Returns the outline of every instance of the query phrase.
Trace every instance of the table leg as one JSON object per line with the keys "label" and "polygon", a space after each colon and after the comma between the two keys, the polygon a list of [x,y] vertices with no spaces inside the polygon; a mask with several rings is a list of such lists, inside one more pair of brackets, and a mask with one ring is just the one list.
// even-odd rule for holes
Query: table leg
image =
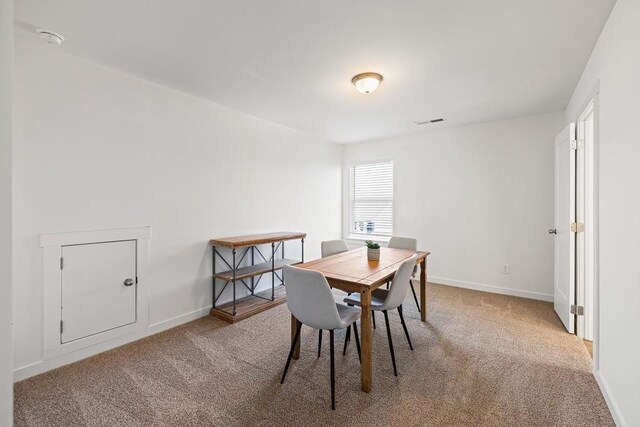
{"label": "table leg", "polygon": [[426,321],[427,311],[427,306],[426,283],[426,256],[420,263],[421,270],[420,268],[420,293],[421,319],[423,322]]}
{"label": "table leg", "polygon": [[372,388],[372,329],[371,306],[371,294],[368,290],[361,292],[361,307],[362,309],[361,318],[361,386],[363,391],[370,392]]}
{"label": "table leg", "polygon": [[[291,342],[293,342],[299,322],[298,321],[292,314],[291,316]],[[300,343],[302,338],[300,334],[299,339],[295,347],[292,357],[295,360],[299,359],[300,351]]]}

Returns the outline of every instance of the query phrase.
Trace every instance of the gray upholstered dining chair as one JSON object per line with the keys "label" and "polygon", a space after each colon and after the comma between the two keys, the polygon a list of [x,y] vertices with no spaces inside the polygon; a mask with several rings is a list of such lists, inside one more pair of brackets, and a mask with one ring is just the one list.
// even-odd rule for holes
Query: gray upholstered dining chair
{"label": "gray upholstered dining chair", "polygon": [[[384,315],[392,361],[394,370],[394,375],[398,376],[393,345],[388,315],[389,310],[397,309],[399,314],[402,325],[411,350],[413,349],[409,334],[403,317],[402,304],[408,291],[409,281],[414,267],[417,261],[417,255],[414,255],[402,263],[393,278],[393,284],[389,290],[380,288],[373,290],[371,298],[371,309],[374,311],[382,311]],[[361,305],[360,298],[360,294],[355,293],[344,299],[344,302],[357,306]]]}
{"label": "gray upholstered dining chair", "polygon": [[355,321],[362,315],[359,307],[351,307],[335,302],[333,295],[326,279],[322,273],[286,265],[282,268],[286,288],[287,304],[291,313],[299,322],[290,350],[280,384],[284,382],[292,357],[295,347],[299,340],[302,325],[322,330],[329,330],[330,336],[330,364],[332,409],[335,409],[335,377],[334,354],[334,330],[354,327],[354,334],[360,358],[360,345]]}
{"label": "gray upholstered dining chair", "polygon": [[[344,240],[339,239],[335,240],[321,241],[321,254],[322,258],[341,253],[349,251],[348,243]],[[318,341],[318,358],[321,354],[322,342],[322,330],[319,330]],[[344,356],[346,353],[347,344],[350,340],[350,328],[348,328],[347,333],[345,339],[345,344],[343,352]]]}
{"label": "gray upholstered dining chair", "polygon": [[[405,237],[393,236],[390,240],[388,244],[388,248],[403,249],[417,251],[417,239]],[[417,271],[417,264],[413,269],[412,274],[409,280],[410,287],[417,307],[420,312],[420,307],[416,293],[413,284],[411,280],[414,278]]]}
{"label": "gray upholstered dining chair", "polygon": [[321,254],[323,258],[336,254],[349,251],[349,248],[347,242],[343,240],[331,240],[327,241],[321,241]]}

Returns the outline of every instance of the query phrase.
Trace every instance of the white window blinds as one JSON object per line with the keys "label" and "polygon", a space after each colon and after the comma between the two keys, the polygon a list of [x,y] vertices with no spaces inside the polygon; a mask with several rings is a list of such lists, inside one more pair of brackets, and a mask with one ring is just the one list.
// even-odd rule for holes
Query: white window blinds
{"label": "white window blinds", "polygon": [[350,217],[349,230],[350,234],[354,234],[386,236],[391,236],[393,227],[393,162],[383,162],[354,165],[350,167],[349,176],[349,211]]}

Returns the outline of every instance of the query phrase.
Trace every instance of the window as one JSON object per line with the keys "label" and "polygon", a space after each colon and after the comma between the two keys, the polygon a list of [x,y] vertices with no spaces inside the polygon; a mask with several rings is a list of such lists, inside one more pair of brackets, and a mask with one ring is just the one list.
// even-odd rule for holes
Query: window
{"label": "window", "polygon": [[350,235],[391,236],[393,227],[393,161],[352,165],[349,170],[349,218],[348,231]]}

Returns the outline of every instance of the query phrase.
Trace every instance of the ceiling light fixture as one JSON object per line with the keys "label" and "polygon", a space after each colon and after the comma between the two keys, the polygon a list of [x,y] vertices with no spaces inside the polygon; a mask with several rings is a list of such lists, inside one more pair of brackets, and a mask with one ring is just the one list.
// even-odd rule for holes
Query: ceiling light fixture
{"label": "ceiling light fixture", "polygon": [[41,29],[37,29],[36,33],[37,33],[41,40],[42,40],[49,44],[57,46],[61,45],[66,39],[60,34],[50,31]]}
{"label": "ceiling light fixture", "polygon": [[357,75],[353,77],[351,81],[352,83],[358,91],[365,94],[369,94],[375,91],[381,83],[383,79],[382,75],[372,72],[365,72]]}

